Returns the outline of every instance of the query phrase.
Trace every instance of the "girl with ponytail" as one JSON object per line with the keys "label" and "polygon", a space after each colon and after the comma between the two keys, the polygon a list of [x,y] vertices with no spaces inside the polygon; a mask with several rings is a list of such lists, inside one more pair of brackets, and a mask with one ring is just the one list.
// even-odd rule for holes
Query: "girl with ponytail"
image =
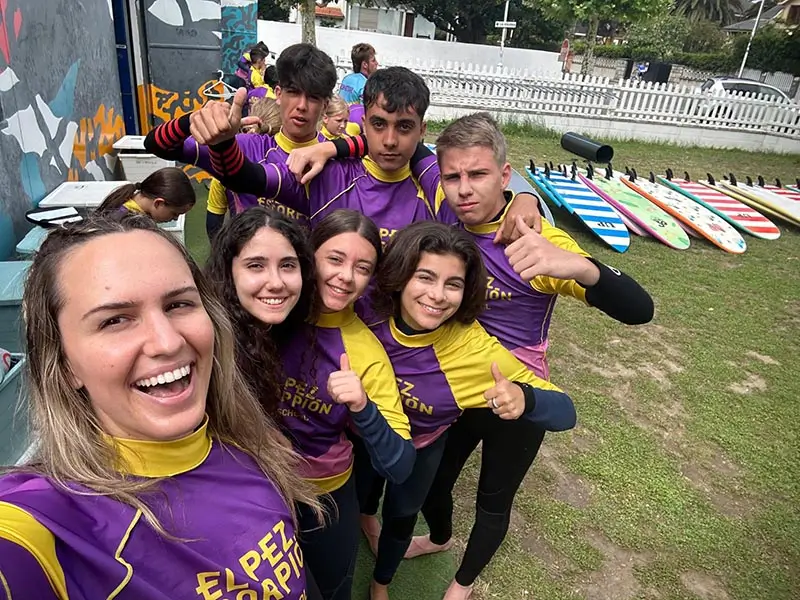
{"label": "girl with ponytail", "polygon": [[169,167],[153,172],[140,183],[128,183],[111,192],[97,209],[97,213],[109,213],[119,211],[132,213],[145,214],[157,222],[168,222],[177,219],[179,215],[187,213],[194,205],[196,200],[194,189],[187,175],[180,168]]}

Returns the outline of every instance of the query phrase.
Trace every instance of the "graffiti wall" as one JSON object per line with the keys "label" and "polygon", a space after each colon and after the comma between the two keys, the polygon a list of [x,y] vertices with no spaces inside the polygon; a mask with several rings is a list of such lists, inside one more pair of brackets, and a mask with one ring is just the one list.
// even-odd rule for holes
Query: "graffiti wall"
{"label": "graffiti wall", "polygon": [[144,0],[144,23],[146,28],[148,81],[138,86],[141,129],[143,134],[156,125],[201,107],[209,99],[203,91],[214,86],[220,66],[220,50],[222,34],[220,30],[221,9],[219,0]]}
{"label": "graffiti wall", "polygon": [[0,259],[10,257],[17,242],[29,228],[23,215],[64,180],[112,179],[114,165],[111,151],[113,142],[124,134],[110,0],[0,0],[0,168]]}
{"label": "graffiti wall", "polygon": [[222,60],[222,68],[227,73],[233,73],[236,69],[237,62],[244,52],[256,44],[257,40],[257,0],[221,0]]}

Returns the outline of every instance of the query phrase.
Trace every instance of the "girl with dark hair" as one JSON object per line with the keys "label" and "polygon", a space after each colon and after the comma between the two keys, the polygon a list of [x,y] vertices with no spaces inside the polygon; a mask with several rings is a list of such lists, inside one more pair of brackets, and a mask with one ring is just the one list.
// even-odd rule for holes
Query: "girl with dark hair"
{"label": "girl with dark hair", "polygon": [[[371,221],[356,211],[334,211],[312,233],[309,247],[299,226],[269,210],[255,207],[234,217],[215,238],[209,271],[233,317],[237,330],[239,363],[268,412],[272,413],[304,461],[299,474],[326,495],[323,499],[329,521],[321,524],[314,506],[301,503],[298,508],[301,544],[306,562],[326,600],[350,600],[358,537],[359,510],[354,480],[352,445],[344,433],[352,423],[376,472],[398,484],[409,475],[416,455],[391,365],[379,342],[354,312],[353,303],[365,292],[382,254],[379,231]],[[282,390],[274,391],[274,377],[262,368],[276,348],[282,365]]]}
{"label": "girl with dark hair", "polygon": [[97,208],[97,213],[105,213],[120,211],[147,215],[157,223],[167,223],[190,211],[196,200],[193,184],[183,171],[175,167],[167,167],[151,173],[140,183],[125,183],[109,194]]}
{"label": "girl with dark hair", "polygon": [[275,419],[281,393],[278,347],[284,341],[308,319],[314,319],[315,277],[314,256],[305,231],[299,224],[275,211],[262,207],[254,207],[229,219],[214,239],[206,271],[228,311],[235,330],[237,364],[267,413]]}
{"label": "girl with dark hair", "polygon": [[110,193],[97,209],[97,213],[107,213],[117,211],[145,214],[157,222],[167,222],[175,220],[182,214],[187,213],[194,205],[196,201],[195,191],[188,177],[180,168],[166,167],[152,173],[140,183],[129,183],[119,187]]}
{"label": "girl with dark hair", "polygon": [[[485,331],[476,320],[484,307],[486,274],[479,249],[472,238],[462,230],[433,222],[418,222],[398,232],[388,246],[378,277],[378,288],[384,296],[376,301],[376,309],[390,318],[372,329],[386,350],[399,382],[417,456],[411,475],[402,483],[387,482],[382,511],[383,527],[378,534],[376,563],[370,589],[371,600],[388,600],[388,587],[410,543],[417,517],[437,470],[444,448],[447,430],[465,409],[490,407],[500,419],[525,418],[550,431],[562,431],[575,427],[575,410],[570,397],[550,383],[539,378]],[[357,451],[357,480],[365,530],[378,533],[376,498],[370,498],[381,478]]]}

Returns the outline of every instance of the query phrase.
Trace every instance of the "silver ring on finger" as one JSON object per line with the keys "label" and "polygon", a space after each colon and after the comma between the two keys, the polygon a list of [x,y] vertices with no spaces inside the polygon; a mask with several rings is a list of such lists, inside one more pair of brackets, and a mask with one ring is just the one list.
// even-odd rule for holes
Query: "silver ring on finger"
{"label": "silver ring on finger", "polygon": [[493,408],[495,409],[499,409],[499,407],[496,401],[496,398],[492,398],[490,401]]}

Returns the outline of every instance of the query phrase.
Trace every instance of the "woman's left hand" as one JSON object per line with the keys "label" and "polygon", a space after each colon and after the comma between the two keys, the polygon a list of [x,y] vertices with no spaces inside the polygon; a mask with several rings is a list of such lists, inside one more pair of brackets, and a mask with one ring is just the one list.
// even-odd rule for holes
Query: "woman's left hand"
{"label": "woman's left hand", "polygon": [[491,369],[495,385],[484,393],[489,408],[502,419],[511,420],[517,419],[523,414],[525,407],[525,400],[523,391],[521,387],[507,379],[502,373],[496,363],[492,363]]}

